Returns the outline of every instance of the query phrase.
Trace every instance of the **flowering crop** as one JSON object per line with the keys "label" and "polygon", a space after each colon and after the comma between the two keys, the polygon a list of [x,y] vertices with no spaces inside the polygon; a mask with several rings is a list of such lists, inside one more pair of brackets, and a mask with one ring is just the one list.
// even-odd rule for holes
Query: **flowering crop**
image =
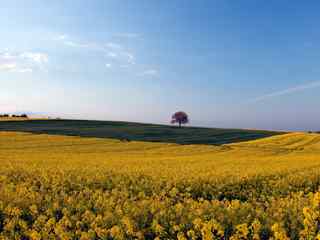
{"label": "flowering crop", "polygon": [[320,239],[320,170],[320,135],[315,134],[293,133],[247,142],[218,146],[194,145],[181,145],[161,143],[134,142],[122,142],[117,140],[28,134],[22,133],[0,132],[0,239],[167,239]]}

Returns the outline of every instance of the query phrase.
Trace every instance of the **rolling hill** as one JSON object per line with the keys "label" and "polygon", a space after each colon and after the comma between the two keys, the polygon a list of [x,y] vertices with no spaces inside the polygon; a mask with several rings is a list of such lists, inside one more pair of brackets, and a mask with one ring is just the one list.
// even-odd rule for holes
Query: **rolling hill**
{"label": "rolling hill", "polygon": [[[320,157],[320,135],[304,133],[277,133],[249,130],[227,130],[221,129],[187,128],[180,129],[167,126],[117,122],[75,121],[28,121],[22,122],[0,122],[0,238],[10,239],[190,239],[316,239],[317,232],[309,230],[318,225],[318,220],[312,217],[320,215]],[[246,138],[255,139],[248,141],[242,141]],[[184,135],[188,141],[182,141]],[[129,137],[131,141],[122,141]]]}
{"label": "rolling hill", "polygon": [[29,120],[27,121],[0,121],[0,131],[15,131],[37,133],[87,137],[108,138],[133,141],[139,141],[160,142],[184,144],[208,144],[219,145],[227,143],[246,141],[282,134],[282,132],[267,131],[259,130],[229,129],[208,128],[190,127],[179,128],[174,126],[126,122],[106,121],[67,120]]}

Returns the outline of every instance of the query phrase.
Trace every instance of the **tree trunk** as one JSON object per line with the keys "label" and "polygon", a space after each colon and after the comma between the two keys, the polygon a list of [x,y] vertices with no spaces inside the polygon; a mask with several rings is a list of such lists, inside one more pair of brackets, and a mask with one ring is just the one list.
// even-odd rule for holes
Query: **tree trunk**
{"label": "tree trunk", "polygon": [[181,128],[181,122],[179,120],[179,128]]}

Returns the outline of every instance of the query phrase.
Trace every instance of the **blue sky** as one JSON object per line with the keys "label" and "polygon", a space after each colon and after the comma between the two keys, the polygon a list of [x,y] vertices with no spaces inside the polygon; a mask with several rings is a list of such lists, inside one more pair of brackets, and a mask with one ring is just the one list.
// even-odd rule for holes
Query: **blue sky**
{"label": "blue sky", "polygon": [[220,127],[304,130],[320,130],[319,94],[320,86],[320,32],[319,23],[320,1],[258,1],[254,0],[234,1],[209,0],[193,1],[172,0],[152,1],[85,0],[69,1],[12,0],[2,2],[0,9],[0,111],[5,112],[23,111],[47,114],[60,117],[111,120],[122,120],[161,123],[169,123],[171,114],[178,109],[189,113],[192,125]]}

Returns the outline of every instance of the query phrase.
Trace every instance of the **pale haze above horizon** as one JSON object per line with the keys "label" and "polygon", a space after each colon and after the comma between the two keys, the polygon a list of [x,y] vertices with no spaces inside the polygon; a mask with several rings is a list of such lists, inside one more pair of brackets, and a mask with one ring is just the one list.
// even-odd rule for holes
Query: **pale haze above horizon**
{"label": "pale haze above horizon", "polygon": [[176,0],[150,1],[108,0],[46,1],[36,0],[24,1],[13,0],[0,2],[0,113],[10,113],[23,112],[65,118],[132,121],[169,124],[172,113],[181,110],[189,113],[191,125],[200,126],[235,128],[251,128],[281,130],[320,130],[320,113],[319,109],[320,95],[320,1],[261,1],[247,0],[241,1],[219,0],[189,1]]}

